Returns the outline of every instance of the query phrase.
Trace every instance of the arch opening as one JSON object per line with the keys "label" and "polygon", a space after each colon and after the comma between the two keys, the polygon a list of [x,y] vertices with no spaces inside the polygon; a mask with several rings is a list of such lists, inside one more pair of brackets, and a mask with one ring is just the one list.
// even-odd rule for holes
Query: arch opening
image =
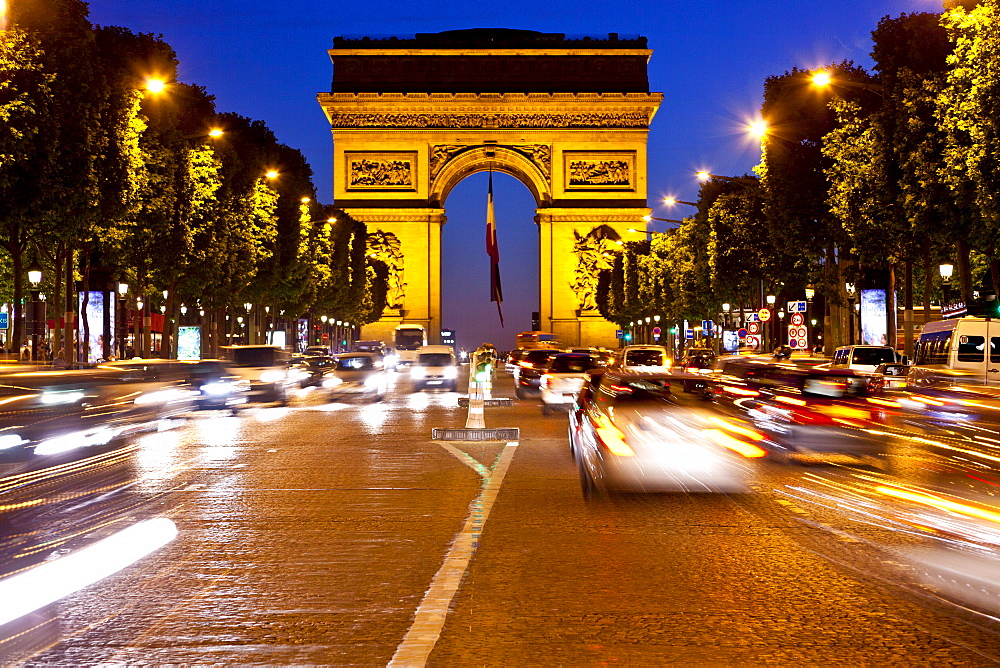
{"label": "arch opening", "polygon": [[513,348],[516,333],[531,329],[532,314],[539,311],[540,285],[539,235],[534,219],[537,201],[533,192],[518,176],[493,169],[494,207],[500,258],[500,272],[502,281],[504,326],[500,326],[496,303],[490,301],[490,260],[485,247],[488,180],[488,164],[473,170],[451,185],[444,203],[447,219],[441,234],[442,329],[454,329],[457,335],[456,347],[471,351],[487,340],[502,350]]}

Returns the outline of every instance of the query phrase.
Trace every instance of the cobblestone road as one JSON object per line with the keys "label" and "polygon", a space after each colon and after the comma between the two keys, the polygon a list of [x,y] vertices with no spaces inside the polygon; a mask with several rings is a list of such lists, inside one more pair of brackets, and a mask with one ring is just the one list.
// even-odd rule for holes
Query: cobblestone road
{"label": "cobblestone road", "polygon": [[[806,473],[801,467],[766,466],[753,494],[739,496],[629,495],[585,504],[567,444],[565,415],[542,415],[537,401],[487,411],[487,426],[520,426],[522,438],[516,445],[432,442],[431,428],[465,424],[454,393],[410,393],[402,376],[384,404],[325,404],[317,391],[302,395],[288,408],[256,408],[236,417],[196,416],[175,430],[145,436],[130,466],[131,484],[115,494],[113,514],[104,498],[71,513],[108,513],[106,525],[125,524],[152,516],[169,516],[180,530],[176,540],[133,566],[48,608],[21,627],[28,632],[0,643],[0,657],[33,665],[153,664],[385,664],[427,654],[430,665],[764,664],[1000,663],[1000,627],[987,618],[940,601],[914,583],[886,547],[902,540],[790,502],[779,492]],[[497,394],[512,396],[509,377],[501,374]],[[410,633],[416,618],[430,630]]]}

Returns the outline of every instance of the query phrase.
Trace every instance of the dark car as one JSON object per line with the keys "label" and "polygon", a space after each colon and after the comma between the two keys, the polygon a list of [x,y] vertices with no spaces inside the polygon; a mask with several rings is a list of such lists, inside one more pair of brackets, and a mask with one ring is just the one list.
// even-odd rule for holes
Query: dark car
{"label": "dark car", "polygon": [[868,401],[870,393],[868,375],[848,369],[803,368],[792,364],[768,364],[755,370],[753,385],[758,395],[747,406],[747,413],[757,428],[767,436],[764,442],[778,460],[817,463],[844,461],[859,461],[872,463],[885,452],[888,435],[884,428],[887,415],[881,403]]}
{"label": "dark car", "polygon": [[516,398],[525,398],[530,393],[538,392],[541,378],[552,359],[563,351],[548,349],[534,349],[525,351],[514,371],[515,389]]}
{"label": "dark car", "polygon": [[293,358],[290,364],[290,376],[296,378],[300,387],[320,386],[326,373],[335,367],[334,358],[328,355],[306,355]]}
{"label": "dark car", "polygon": [[201,360],[190,364],[189,375],[192,388],[198,392],[196,402],[199,409],[239,411],[247,402],[250,389],[249,383],[230,372],[223,360]]}
{"label": "dark car", "polygon": [[689,348],[678,365],[677,374],[683,374],[682,387],[685,392],[705,391],[707,387],[705,376],[711,372],[716,358],[714,351],[706,348]]}

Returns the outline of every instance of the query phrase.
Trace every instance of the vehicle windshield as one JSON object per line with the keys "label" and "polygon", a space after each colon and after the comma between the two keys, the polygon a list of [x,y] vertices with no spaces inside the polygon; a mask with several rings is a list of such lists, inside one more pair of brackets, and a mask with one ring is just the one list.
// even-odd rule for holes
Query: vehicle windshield
{"label": "vehicle windshield", "polygon": [[239,366],[274,366],[276,359],[276,349],[264,347],[262,348],[235,348],[228,351],[234,363]]}
{"label": "vehicle windshield", "polygon": [[554,358],[548,370],[551,373],[581,373],[601,366],[597,361],[588,355],[567,355]]}
{"label": "vehicle windshield", "polygon": [[626,366],[662,366],[664,363],[662,351],[652,350],[636,350],[630,351],[626,354]]}
{"label": "vehicle windshield", "polygon": [[336,360],[336,368],[339,370],[351,371],[356,370],[366,370],[374,368],[372,357],[366,356],[341,357]]}
{"label": "vehicle windshield", "polygon": [[855,348],[854,350],[852,363],[856,364],[871,365],[876,366],[883,363],[892,363],[896,361],[894,353],[891,349],[885,348]]}
{"label": "vehicle windshield", "polygon": [[546,362],[557,354],[559,352],[548,350],[530,350],[523,356],[523,361],[528,362],[535,365]]}
{"label": "vehicle windshield", "polygon": [[424,344],[424,334],[422,330],[416,329],[405,329],[401,330],[396,330],[395,336],[396,348],[403,350],[415,350]]}
{"label": "vehicle windshield", "polygon": [[449,366],[453,365],[453,359],[451,355],[447,353],[424,353],[419,355],[418,364],[421,366]]}

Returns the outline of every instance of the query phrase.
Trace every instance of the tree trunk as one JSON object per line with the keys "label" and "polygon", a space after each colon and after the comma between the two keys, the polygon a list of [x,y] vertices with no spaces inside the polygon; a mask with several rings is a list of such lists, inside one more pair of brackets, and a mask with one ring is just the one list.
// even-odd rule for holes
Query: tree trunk
{"label": "tree trunk", "polygon": [[907,357],[912,359],[913,355],[914,322],[913,313],[913,261],[909,254],[905,260],[904,269],[904,353]]}
{"label": "tree trunk", "polygon": [[23,251],[19,245],[14,244],[6,248],[11,256],[13,275],[13,294],[11,319],[12,335],[12,350],[19,355],[25,336],[25,324],[23,320],[25,313],[23,306],[24,283]]}
{"label": "tree trunk", "polygon": [[75,251],[71,248],[67,248],[65,258],[65,302],[63,330],[63,359],[69,368],[75,366],[76,359],[75,332],[75,318],[77,299],[75,284],[74,265]]}
{"label": "tree trunk", "polygon": [[970,248],[968,242],[964,240],[958,240],[956,243],[958,271],[959,275],[962,298],[966,305],[972,304],[972,284],[970,254]]}
{"label": "tree trunk", "polygon": [[885,305],[886,315],[886,340],[885,345],[889,345],[896,350],[898,342],[896,324],[897,315],[896,288],[896,274],[894,262],[888,262],[888,283],[886,293]]}
{"label": "tree trunk", "polygon": [[90,295],[90,253],[86,248],[83,252],[84,265],[82,279],[82,289],[83,297],[81,311],[82,339],[80,362],[85,363],[90,363],[90,328],[89,323],[88,310]]}
{"label": "tree trunk", "polygon": [[922,255],[924,278],[923,295],[924,323],[931,322],[931,297],[933,285],[931,269],[931,248],[929,239],[925,238],[923,244],[923,251]]}

